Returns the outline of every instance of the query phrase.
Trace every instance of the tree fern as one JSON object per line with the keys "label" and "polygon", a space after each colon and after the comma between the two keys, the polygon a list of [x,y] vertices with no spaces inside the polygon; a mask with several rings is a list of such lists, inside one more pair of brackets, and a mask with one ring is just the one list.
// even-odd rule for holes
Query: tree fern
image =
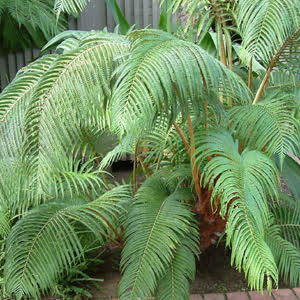
{"label": "tree fern", "polygon": [[156,288],[158,279],[162,277],[165,273],[165,267],[171,263],[174,256],[174,251],[180,243],[183,237],[188,234],[192,236],[187,246],[194,250],[197,249],[197,235],[194,226],[194,220],[192,214],[185,205],[179,201],[191,196],[190,194],[184,194],[179,191],[170,194],[161,180],[151,176],[143,185],[140,189],[129,213],[125,229],[126,242],[122,255],[121,265],[123,273],[123,277],[120,283],[119,290],[121,299],[135,299],[148,297],[152,295]]}

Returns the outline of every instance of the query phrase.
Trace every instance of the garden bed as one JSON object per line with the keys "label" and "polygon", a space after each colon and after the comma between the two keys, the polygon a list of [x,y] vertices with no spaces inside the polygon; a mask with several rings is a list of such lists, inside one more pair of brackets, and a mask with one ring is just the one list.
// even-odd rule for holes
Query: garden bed
{"label": "garden bed", "polygon": [[[191,284],[191,288],[190,290],[191,294],[222,293],[241,291],[247,291],[248,289],[247,283],[242,272],[240,273],[230,266],[230,250],[224,250],[223,244],[218,247],[212,247],[202,254],[197,264],[197,271],[195,280]],[[98,267],[98,270],[93,270],[91,276],[98,278],[103,278],[104,282],[101,284],[103,291],[98,290],[94,288],[89,288],[89,290],[93,296],[93,300],[106,300],[117,297],[118,284],[121,277],[117,264],[117,255],[113,255],[108,258],[105,264]],[[279,287],[283,288],[290,287],[281,282]]]}

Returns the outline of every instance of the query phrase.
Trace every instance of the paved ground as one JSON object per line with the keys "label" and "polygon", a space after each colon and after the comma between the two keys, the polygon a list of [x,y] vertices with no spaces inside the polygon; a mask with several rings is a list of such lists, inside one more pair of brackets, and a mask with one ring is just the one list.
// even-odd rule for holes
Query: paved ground
{"label": "paved ground", "polygon": [[[259,293],[253,292],[240,292],[221,294],[212,294],[214,293],[202,295],[199,294],[195,295],[191,295],[190,300],[300,300],[300,288],[294,288],[292,289],[285,289],[273,290],[271,295],[269,295],[266,291],[263,295]],[[112,300],[116,300],[118,299],[114,299]]]}
{"label": "paved ground", "polygon": [[300,300],[300,288],[296,288],[292,289],[284,289],[274,290],[270,296],[266,291],[263,295],[259,293],[253,292],[240,292],[221,294],[215,294],[195,295],[191,295],[191,300]]}

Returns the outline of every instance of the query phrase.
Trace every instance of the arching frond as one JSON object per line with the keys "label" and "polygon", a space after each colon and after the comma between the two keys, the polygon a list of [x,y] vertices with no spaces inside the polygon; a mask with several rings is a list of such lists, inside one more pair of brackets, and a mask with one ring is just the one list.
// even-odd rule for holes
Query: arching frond
{"label": "arching frond", "polygon": [[154,293],[157,285],[157,280],[165,274],[165,270],[172,261],[174,255],[174,251],[186,235],[192,235],[190,249],[197,249],[197,232],[194,227],[194,220],[192,214],[185,204],[179,202],[186,198],[190,198],[192,194],[180,193],[179,190],[170,194],[166,188],[162,180],[155,177],[150,177],[139,190],[135,200],[131,207],[125,227],[126,242],[122,255],[121,265],[123,274],[119,287],[119,292],[121,299],[135,299],[149,297]]}
{"label": "arching frond", "polygon": [[20,152],[20,148],[22,144],[23,131],[22,128],[25,111],[28,105],[33,92],[40,80],[40,79],[49,68],[56,58],[56,55],[48,55],[30,64],[26,67],[20,70],[15,78],[10,85],[8,85],[4,91],[0,95],[0,118],[1,150],[0,157],[7,158],[15,155]]}
{"label": "arching frond", "polygon": [[126,62],[120,66],[116,72],[118,79],[112,96],[111,113],[114,117],[113,128],[121,132],[133,126],[137,119],[146,119],[151,118],[158,108],[164,107],[173,111],[179,107],[182,111],[186,111],[189,101],[196,107],[202,105],[204,100],[216,99],[220,93],[225,97],[231,97],[235,102],[242,103],[249,99],[249,91],[241,79],[197,45],[180,40],[166,33],[153,30],[140,30],[127,35],[132,43],[132,49]]}
{"label": "arching frond", "polygon": [[227,239],[227,245],[231,245],[232,249],[232,262],[239,270],[243,269],[248,280],[250,287],[259,290],[263,290],[265,282],[269,291],[273,284],[277,287],[278,279],[278,271],[271,251],[264,239],[266,229],[271,225],[270,220],[270,212],[267,200],[267,195],[277,196],[277,172],[274,163],[262,153],[258,151],[251,151],[246,149],[240,154],[238,151],[238,144],[234,142],[230,134],[224,130],[219,131],[213,131],[198,137],[198,143],[196,153],[196,163],[207,160],[208,156],[212,158],[207,162],[203,169],[201,178],[204,185],[208,185],[211,190],[213,187],[212,195],[212,199],[218,197],[221,205],[221,214],[224,218],[227,214],[227,223],[226,227]]}
{"label": "arching frond", "polygon": [[70,14],[77,14],[81,12],[86,6],[87,4],[90,0],[55,0],[54,4],[54,8],[57,16],[58,18],[62,12],[64,12]]}
{"label": "arching frond", "polygon": [[[176,300],[186,300],[190,299],[190,292],[189,280],[193,280],[195,275],[196,268],[195,267],[195,260],[194,253],[185,245],[180,245],[175,251],[173,259],[166,270],[166,273],[159,281],[156,294],[156,299],[161,300],[167,299]],[[192,242],[190,240],[189,244]]]}
{"label": "arching frond", "polygon": [[285,282],[289,283],[293,286],[298,286],[300,282],[300,250],[291,243],[285,239],[280,236],[280,230],[279,226],[274,225],[267,233],[267,241],[274,255],[277,264],[279,269],[279,271]]}
{"label": "arching frond", "polygon": [[299,123],[294,116],[294,110],[300,109],[290,95],[272,94],[264,100],[255,105],[235,106],[228,112],[232,122],[232,130],[236,135],[244,144],[244,145],[254,149],[262,150],[268,155],[278,154],[281,162],[281,164],[287,152],[297,153],[300,141],[299,128]]}
{"label": "arching frond", "polygon": [[296,204],[293,206],[289,205],[291,206],[286,205],[276,206],[274,205],[273,209],[273,213],[275,218],[275,223],[278,227],[280,229],[281,235],[298,249],[300,250],[300,208],[298,203],[294,203]]}
{"label": "arching frond", "polygon": [[300,5],[298,0],[271,0],[273,1],[266,0],[239,0],[236,11],[238,24],[243,39],[242,46],[252,55],[267,66],[271,63],[276,63],[280,55],[287,51],[289,47],[297,52],[293,45],[293,41],[298,39],[297,37],[300,31]]}
{"label": "arching frond", "polygon": [[48,179],[47,165],[53,165],[53,153],[57,154],[56,161],[59,162],[60,155],[64,156],[70,151],[70,147],[84,135],[95,128],[105,131],[107,124],[107,119],[105,113],[106,101],[110,94],[110,84],[111,72],[120,61],[114,59],[128,48],[128,43],[124,38],[114,35],[104,34],[97,38],[89,38],[80,44],[80,48],[59,56],[50,69],[45,73],[28,106],[24,124],[25,132],[23,157],[34,180],[36,186],[34,198],[47,189]]}
{"label": "arching frond", "polygon": [[27,214],[23,219],[16,223],[8,237],[6,250],[7,254],[4,269],[6,291],[10,294],[15,295],[19,300],[23,297],[38,298],[41,293],[45,293],[48,289],[52,287],[64,271],[84,257],[84,246],[81,242],[80,233],[76,228],[76,224],[80,224],[95,235],[96,239],[103,243],[113,237],[118,214],[123,210],[122,203],[130,197],[126,185],[112,190],[95,200],[87,203],[83,201],[75,202],[67,202],[45,204]]}

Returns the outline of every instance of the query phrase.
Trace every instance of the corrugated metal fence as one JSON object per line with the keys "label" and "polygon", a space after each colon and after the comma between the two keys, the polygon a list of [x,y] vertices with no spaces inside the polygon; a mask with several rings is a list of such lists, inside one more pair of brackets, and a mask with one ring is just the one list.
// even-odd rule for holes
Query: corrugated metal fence
{"label": "corrugated metal fence", "polygon": [[[106,5],[105,0],[91,0],[85,11],[83,11],[80,17],[76,19],[71,19],[69,22],[69,29],[81,30],[102,29],[106,26],[110,32],[112,31],[116,25],[110,12]],[[130,24],[135,24],[139,27],[145,27],[149,25],[157,29],[160,11],[159,8],[158,1],[148,0],[118,0],[120,7]],[[23,52],[19,52],[6,54],[0,52],[0,91],[14,78],[18,70],[34,59],[39,55],[39,49],[30,49]]]}

